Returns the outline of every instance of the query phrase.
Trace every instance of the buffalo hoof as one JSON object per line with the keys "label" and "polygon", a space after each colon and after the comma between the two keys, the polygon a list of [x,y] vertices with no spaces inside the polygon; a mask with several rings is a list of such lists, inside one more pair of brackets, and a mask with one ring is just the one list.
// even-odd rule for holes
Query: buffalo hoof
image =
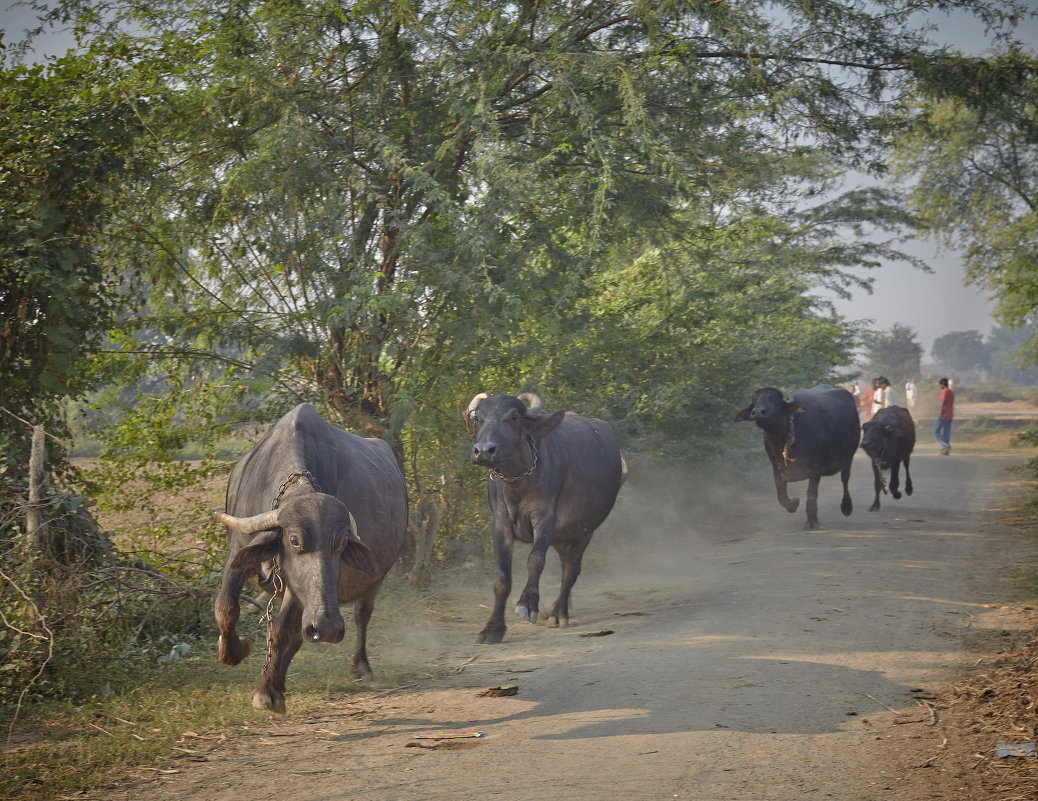
{"label": "buffalo hoof", "polygon": [[559,618],[558,616],[552,615],[547,618],[547,625],[552,628],[567,627],[569,626],[569,618]]}
{"label": "buffalo hoof", "polygon": [[910,496],[913,494],[913,488],[910,482],[909,484],[907,484],[905,489],[905,493]]}
{"label": "buffalo hoof", "polygon": [[902,497],[902,493],[899,491],[892,491],[892,495],[894,499],[899,499]]}
{"label": "buffalo hoof", "polygon": [[841,511],[844,516],[851,516],[853,509],[852,503],[848,501],[846,504],[841,504]]}
{"label": "buffalo hoof", "polygon": [[218,658],[220,662],[229,665],[237,665],[251,653],[251,643],[248,639],[239,637],[235,634],[227,636],[221,634],[218,641]]}
{"label": "buffalo hoof", "polygon": [[369,663],[365,660],[352,665],[349,671],[349,677],[355,681],[364,682],[370,680],[373,676],[373,672],[370,667]]}
{"label": "buffalo hoof", "polygon": [[809,520],[805,525],[805,530],[816,530],[821,529],[820,522],[816,520],[812,521]]}
{"label": "buffalo hoof", "polygon": [[502,641],[506,630],[505,626],[496,627],[488,626],[478,635],[477,644],[497,644]]}
{"label": "buffalo hoof", "polygon": [[794,498],[784,505],[786,509],[790,514],[796,512],[799,506],[800,498]]}
{"label": "buffalo hoof", "polygon": [[278,714],[285,714],[286,710],[284,694],[271,694],[256,690],[253,695],[252,704],[256,709],[268,711]]}
{"label": "buffalo hoof", "polygon": [[520,618],[522,618],[530,622],[536,624],[538,616],[538,610],[535,608],[529,608],[522,604],[518,604],[515,609],[515,615]]}
{"label": "buffalo hoof", "polygon": [[875,501],[869,508],[869,512],[874,512],[880,510],[880,505],[879,501]]}

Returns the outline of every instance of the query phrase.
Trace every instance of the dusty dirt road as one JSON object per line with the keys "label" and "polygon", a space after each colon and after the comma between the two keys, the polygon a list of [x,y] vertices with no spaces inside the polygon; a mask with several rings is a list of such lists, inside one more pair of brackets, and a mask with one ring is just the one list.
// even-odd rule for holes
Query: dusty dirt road
{"label": "dusty dirt road", "polygon": [[[1037,556],[1034,542],[997,523],[999,507],[1017,479],[1004,469],[1023,460],[1020,454],[957,447],[952,457],[940,457],[923,431],[912,463],[916,494],[898,501],[884,495],[882,511],[869,513],[873,483],[866,458],[859,452],[851,482],[856,511],[849,519],[839,515],[838,479],[823,479],[819,507],[823,530],[805,532],[803,510],[788,515],[775,501],[763,452],[754,480],[732,482],[726,491],[711,490],[658,474],[633,474],[611,519],[593,542],[574,596],[573,626],[559,631],[515,621],[500,646],[475,645],[490,599],[490,575],[473,569],[463,589],[438,595],[436,619],[418,622],[399,642],[439,668],[439,675],[408,688],[379,687],[354,694],[333,694],[316,718],[289,716],[262,720],[220,746],[201,739],[184,743],[206,753],[203,761],[180,760],[165,774],[93,797],[113,801],[145,796],[151,799],[419,800],[598,801],[609,798],[720,801],[833,799],[864,801],[912,798],[899,788],[896,711],[927,717],[917,699],[976,659],[974,636],[1013,592],[1012,575]],[[431,741],[414,738],[429,729],[482,731],[477,739]],[[518,687],[515,696],[485,697],[479,693],[501,685]],[[554,598],[557,574],[549,571],[541,587],[546,601]],[[517,561],[517,584],[524,580],[523,550]],[[344,672],[350,647],[341,647]]]}

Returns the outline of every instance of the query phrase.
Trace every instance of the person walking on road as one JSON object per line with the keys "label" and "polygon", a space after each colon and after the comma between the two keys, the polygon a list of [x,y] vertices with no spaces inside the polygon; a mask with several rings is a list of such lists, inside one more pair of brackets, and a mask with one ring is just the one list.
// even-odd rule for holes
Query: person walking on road
{"label": "person walking on road", "polygon": [[870,386],[860,395],[859,408],[860,414],[864,422],[870,421],[872,414],[873,400],[877,385],[877,379],[873,379]]}
{"label": "person walking on road", "polygon": [[952,424],[954,413],[954,392],[950,387],[948,378],[941,378],[938,383],[941,388],[939,401],[940,409],[934,432],[941,447],[941,455],[950,455],[950,440]]}
{"label": "person walking on road", "polygon": [[881,376],[874,381],[876,388],[873,397],[870,419],[881,410],[895,404],[895,400],[893,394],[889,381],[885,376]]}
{"label": "person walking on road", "polygon": [[905,384],[906,402],[910,411],[913,412],[917,396],[917,387],[913,379],[909,378]]}

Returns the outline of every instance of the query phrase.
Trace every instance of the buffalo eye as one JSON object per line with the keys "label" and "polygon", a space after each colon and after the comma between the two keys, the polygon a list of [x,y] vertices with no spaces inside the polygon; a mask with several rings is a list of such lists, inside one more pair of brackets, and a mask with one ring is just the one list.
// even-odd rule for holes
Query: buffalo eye
{"label": "buffalo eye", "polygon": [[296,535],[291,535],[289,538],[290,545],[296,548],[299,548],[301,543],[299,537]]}
{"label": "buffalo eye", "polygon": [[510,421],[514,422],[518,421],[519,417],[518,412],[514,410],[513,410],[511,414]]}

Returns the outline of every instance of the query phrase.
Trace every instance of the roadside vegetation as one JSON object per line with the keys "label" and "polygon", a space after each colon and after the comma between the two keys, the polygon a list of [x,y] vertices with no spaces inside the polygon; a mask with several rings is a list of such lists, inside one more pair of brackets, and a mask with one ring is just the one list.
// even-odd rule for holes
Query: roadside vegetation
{"label": "roadside vegetation", "polygon": [[537,391],[548,408],[569,408],[613,420],[629,454],[703,469],[742,450],[743,436],[722,424],[756,387],[847,383],[877,375],[924,380],[924,348],[907,325],[880,333],[838,315],[824,297],[867,291],[879,263],[928,268],[900,248],[913,235],[938,236],[966,252],[972,279],[998,299],[1000,327],[989,336],[951,331],[930,354],[971,392],[1025,400],[1038,358],[1033,277],[1038,149],[1034,103],[1038,60],[1012,38],[1027,3],[958,0],[952,5],[991,28],[995,47],[981,58],[940,47],[915,2],[883,0],[874,14],[819,0],[770,4],[606,1],[502,4],[471,0],[395,3],[112,2],[60,1],[39,6],[41,32],[58,25],[72,32],[76,45],[62,57],[33,64],[15,41],[0,40],[0,265],[0,702],[6,735],[4,793],[27,799],[88,788],[183,747],[184,731],[244,728],[252,713],[225,702],[236,690],[197,662],[198,645],[212,641],[211,600],[221,569],[223,534],[213,519],[230,465],[273,419],[305,401],[338,426],[389,441],[408,480],[412,518],[394,592],[420,610],[421,592],[443,567],[480,553],[485,528],[483,475],[466,467],[463,409],[476,392]]}

